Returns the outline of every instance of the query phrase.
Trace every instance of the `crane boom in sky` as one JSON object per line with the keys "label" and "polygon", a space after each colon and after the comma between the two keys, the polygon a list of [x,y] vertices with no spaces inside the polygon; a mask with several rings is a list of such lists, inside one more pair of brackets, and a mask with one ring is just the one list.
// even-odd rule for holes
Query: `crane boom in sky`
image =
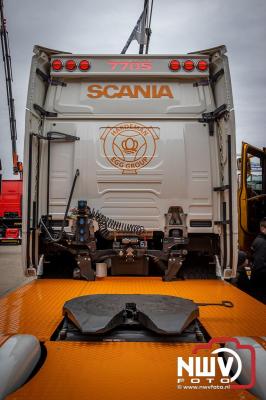
{"label": "crane boom in sky", "polygon": [[0,17],[1,39],[1,43],[6,83],[7,100],[9,112],[10,130],[11,135],[12,151],[13,168],[13,172],[16,176],[18,173],[22,174],[22,162],[18,161],[18,157],[16,145],[17,135],[14,100],[12,90],[12,80],[13,82],[11,59],[9,44],[8,33],[6,27],[6,20],[4,17],[3,4],[3,0],[0,0]]}

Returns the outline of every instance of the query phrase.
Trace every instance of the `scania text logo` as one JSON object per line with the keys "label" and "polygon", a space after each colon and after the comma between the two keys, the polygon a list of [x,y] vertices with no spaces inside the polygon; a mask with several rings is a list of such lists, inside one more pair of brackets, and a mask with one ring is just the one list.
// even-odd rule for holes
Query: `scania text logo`
{"label": "scania text logo", "polygon": [[103,151],[106,158],[111,165],[121,170],[123,174],[136,174],[138,170],[148,165],[154,157],[156,152],[157,142],[159,138],[155,128],[133,122],[131,123],[120,123],[112,127],[106,127],[100,138],[102,142]]}
{"label": "scania text logo", "polygon": [[87,89],[88,90],[87,97],[92,99],[96,99],[104,97],[110,99],[133,98],[131,99],[146,98],[158,99],[163,98],[168,98],[172,99],[174,97],[170,85],[145,84],[147,85],[133,84],[131,85],[127,84],[123,85],[113,84],[101,85],[103,84],[90,84]]}

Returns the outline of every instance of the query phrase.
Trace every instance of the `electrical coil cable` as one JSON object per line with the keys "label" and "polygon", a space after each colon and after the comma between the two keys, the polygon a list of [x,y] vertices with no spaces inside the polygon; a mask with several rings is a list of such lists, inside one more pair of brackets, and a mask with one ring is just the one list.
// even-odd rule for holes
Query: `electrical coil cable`
{"label": "electrical coil cable", "polygon": [[97,210],[92,209],[89,216],[96,221],[97,221],[99,227],[99,231],[104,238],[108,239],[110,235],[111,231],[110,230],[114,231],[115,232],[132,233],[138,235],[142,234],[145,230],[143,226],[139,225],[129,224],[121,222],[105,216]]}
{"label": "electrical coil cable", "polygon": [[44,222],[42,218],[40,218],[40,224],[44,229],[46,233],[46,234],[50,241],[54,242],[58,242],[62,239],[64,231],[64,223],[62,226],[60,232],[56,233],[55,234],[54,236],[52,235]]}
{"label": "electrical coil cable", "polygon": [[[129,224],[120,222],[111,218],[107,217],[101,213],[97,210],[91,209],[88,217],[97,221],[99,227],[99,231],[105,239],[109,239],[111,233],[110,229],[115,232],[120,232],[134,234],[138,235],[142,234],[145,230],[143,226],[139,225]],[[55,242],[59,242],[62,238],[64,232],[65,220],[64,220],[60,231],[54,235],[52,235],[44,222],[41,217],[40,222],[41,226],[43,227],[50,241]]]}

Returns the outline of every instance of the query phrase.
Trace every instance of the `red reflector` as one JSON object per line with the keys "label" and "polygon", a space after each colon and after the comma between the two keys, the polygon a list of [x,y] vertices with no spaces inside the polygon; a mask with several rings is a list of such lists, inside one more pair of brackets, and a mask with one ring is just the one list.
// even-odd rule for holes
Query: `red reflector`
{"label": "red reflector", "polygon": [[181,66],[179,61],[177,60],[171,60],[169,63],[169,69],[171,69],[173,71],[177,71],[179,70]]}
{"label": "red reflector", "polygon": [[57,59],[55,60],[53,60],[52,63],[52,69],[56,71],[58,71],[62,69],[63,68],[63,64],[61,60]]}
{"label": "red reflector", "polygon": [[65,64],[65,68],[70,71],[72,71],[76,69],[77,67],[76,62],[73,60],[67,60]]}
{"label": "red reflector", "polygon": [[186,60],[183,65],[183,68],[187,71],[193,71],[195,67],[195,65],[193,61],[191,60]]}
{"label": "red reflector", "polygon": [[82,71],[86,71],[90,69],[90,65],[89,61],[85,60],[81,60],[79,64],[79,69]]}
{"label": "red reflector", "polygon": [[200,71],[206,71],[208,69],[208,65],[207,61],[203,60],[200,60],[197,64],[197,69]]}

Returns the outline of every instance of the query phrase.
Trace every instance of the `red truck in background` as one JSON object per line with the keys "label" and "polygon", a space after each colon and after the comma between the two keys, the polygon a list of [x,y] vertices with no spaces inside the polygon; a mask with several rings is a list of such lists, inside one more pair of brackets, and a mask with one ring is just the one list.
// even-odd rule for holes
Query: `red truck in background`
{"label": "red truck in background", "polygon": [[21,244],[21,233],[22,211],[22,180],[2,180],[0,183],[0,244]]}
{"label": "red truck in background", "polygon": [[22,180],[23,166],[19,159],[17,152],[17,147],[16,143],[17,139],[17,133],[15,113],[15,104],[13,96],[12,85],[13,78],[12,71],[11,59],[6,20],[4,16],[3,4],[3,0],[0,0],[0,32],[2,55],[4,66],[4,70],[6,86],[7,102],[9,114],[9,118],[12,150],[13,170],[13,175],[20,175],[20,180],[2,180],[2,170],[1,159],[0,162],[0,244],[21,244],[22,211]]}

